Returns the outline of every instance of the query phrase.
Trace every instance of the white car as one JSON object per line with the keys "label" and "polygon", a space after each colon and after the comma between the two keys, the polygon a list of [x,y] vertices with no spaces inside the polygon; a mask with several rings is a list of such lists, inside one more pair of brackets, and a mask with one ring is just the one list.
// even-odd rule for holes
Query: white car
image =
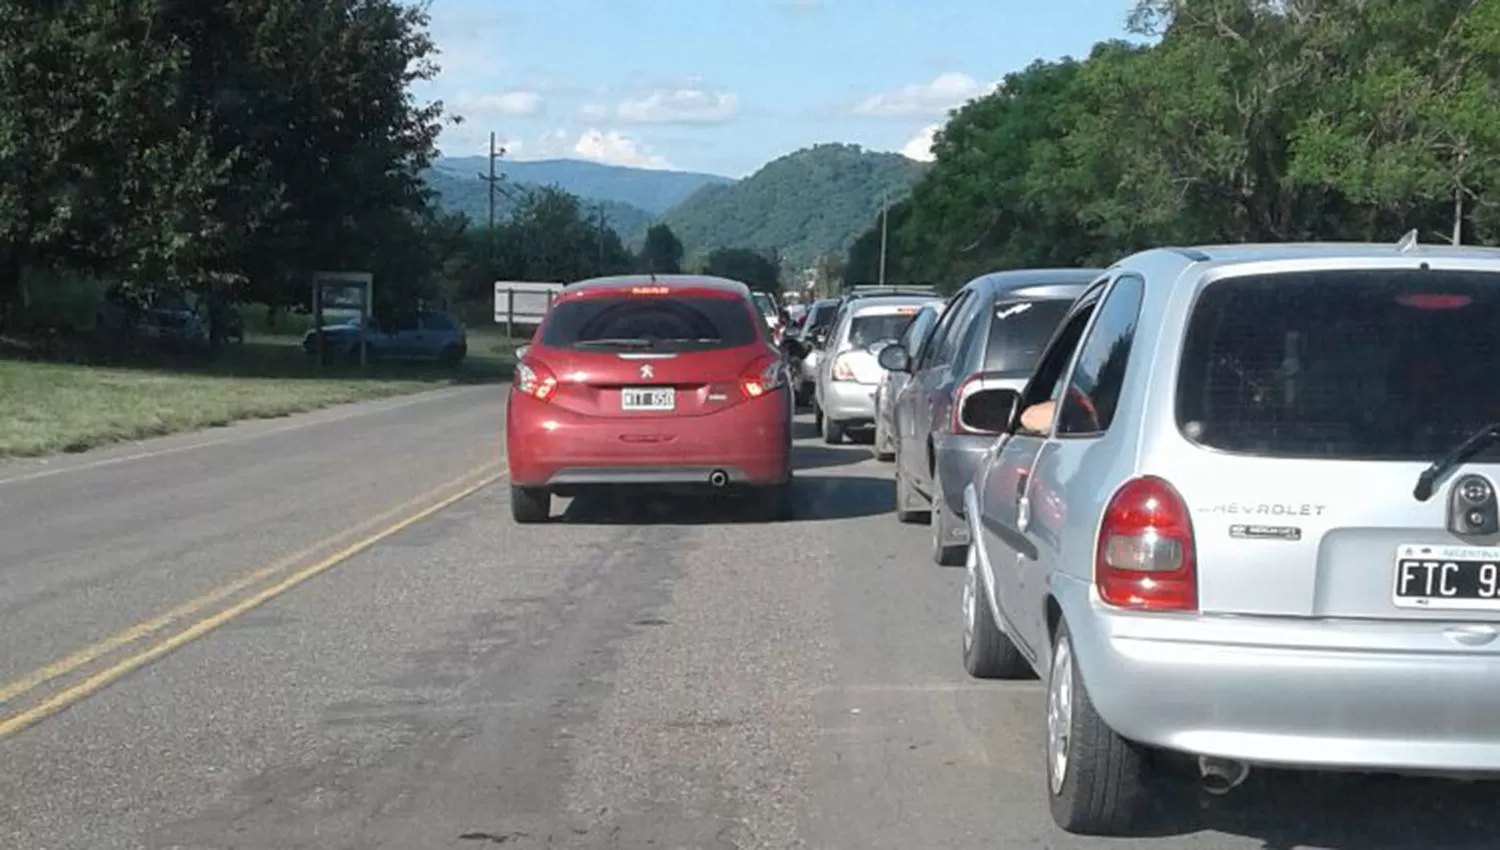
{"label": "white car", "polygon": [[875,392],[885,372],[876,359],[879,349],[899,338],[923,306],[942,302],[938,296],[875,296],[861,298],[845,306],[829,334],[819,361],[814,390],[816,417],[826,444],[840,444],[848,430],[872,428],[875,422]]}

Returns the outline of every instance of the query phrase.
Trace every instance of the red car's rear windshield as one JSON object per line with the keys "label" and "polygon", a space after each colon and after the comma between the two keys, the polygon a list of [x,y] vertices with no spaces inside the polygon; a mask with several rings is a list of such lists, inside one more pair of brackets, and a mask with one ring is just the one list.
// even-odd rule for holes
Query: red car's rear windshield
{"label": "red car's rear windshield", "polygon": [[640,295],[611,293],[561,301],[551,310],[542,328],[541,343],[550,347],[583,350],[619,350],[648,349],[660,351],[708,350],[744,346],[756,342],[760,336],[748,305],[738,297],[697,294]]}

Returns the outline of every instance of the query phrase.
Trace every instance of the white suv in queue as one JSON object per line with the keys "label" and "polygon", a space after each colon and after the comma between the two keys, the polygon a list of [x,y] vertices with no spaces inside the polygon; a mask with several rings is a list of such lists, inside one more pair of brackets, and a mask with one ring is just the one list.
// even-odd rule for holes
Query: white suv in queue
{"label": "white suv in queue", "polygon": [[1195,757],[1206,788],[1222,794],[1242,781],[1252,765],[1468,775],[1500,772],[1500,250],[1419,246],[1411,235],[1396,245],[1342,244],[1241,245],[1147,251],[1120,261],[1083,294],[1064,319],[1025,390],[983,390],[966,400],[964,415],[1003,433],[964,494],[972,539],[963,601],[965,666],[977,677],[1040,675],[1046,680],[1046,773],[1053,816],[1070,832],[1125,833],[1151,793],[1155,750]]}

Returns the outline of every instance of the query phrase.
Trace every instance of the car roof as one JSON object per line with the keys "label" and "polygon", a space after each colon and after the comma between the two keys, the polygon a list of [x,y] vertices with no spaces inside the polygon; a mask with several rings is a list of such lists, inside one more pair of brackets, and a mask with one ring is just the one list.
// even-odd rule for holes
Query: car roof
{"label": "car roof", "polygon": [[937,296],[879,296],[875,297],[860,298],[857,302],[852,302],[848,311],[855,316],[890,312],[893,308],[906,307],[919,307],[936,302],[941,303],[942,299]]}
{"label": "car roof", "polygon": [[964,289],[982,289],[992,295],[1001,294],[1036,297],[1075,297],[1085,289],[1087,285],[1106,273],[1106,269],[1092,268],[1034,268],[1008,270],[989,273],[975,277],[965,284]]}
{"label": "car roof", "polygon": [[597,277],[582,280],[566,285],[564,295],[582,291],[611,291],[646,286],[671,286],[722,291],[727,294],[750,295],[749,287],[741,282],[717,276],[685,274],[632,274]]}
{"label": "car roof", "polygon": [[[1134,256],[1149,254],[1169,254],[1186,263],[1202,263],[1212,266],[1226,266],[1254,263],[1307,260],[1373,260],[1411,258],[1500,261],[1500,248],[1468,245],[1411,244],[1404,247],[1398,243],[1342,242],[1292,242],[1288,243],[1255,243],[1165,247],[1143,252]],[[1127,263],[1129,257],[1116,265]]]}

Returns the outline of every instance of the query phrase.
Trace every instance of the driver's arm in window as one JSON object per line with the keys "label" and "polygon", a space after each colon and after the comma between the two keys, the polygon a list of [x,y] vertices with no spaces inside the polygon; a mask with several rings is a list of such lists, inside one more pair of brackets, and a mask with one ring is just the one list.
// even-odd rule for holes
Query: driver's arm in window
{"label": "driver's arm in window", "polygon": [[1050,434],[1056,409],[1057,401],[1050,400],[1031,405],[1022,412],[1020,419],[1020,428],[1028,434],[1039,435],[1046,435]]}
{"label": "driver's arm in window", "polygon": [[1068,374],[1064,371],[1054,384],[1048,400],[1031,405],[1022,412],[1020,419],[1020,430],[1032,435],[1047,436],[1051,434],[1056,411],[1067,382]]}

